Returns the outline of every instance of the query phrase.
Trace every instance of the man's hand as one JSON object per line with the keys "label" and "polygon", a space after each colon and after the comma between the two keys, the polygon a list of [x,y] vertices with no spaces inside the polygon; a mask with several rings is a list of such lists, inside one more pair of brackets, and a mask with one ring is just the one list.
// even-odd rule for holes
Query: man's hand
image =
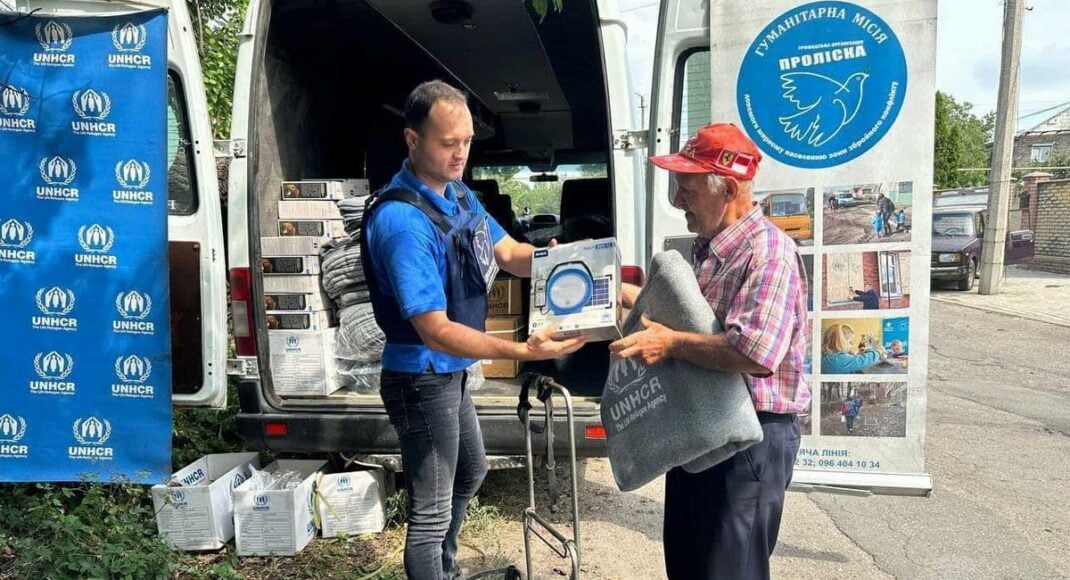
{"label": "man's hand", "polygon": [[575,352],[587,342],[589,335],[583,334],[569,338],[558,339],[555,335],[557,331],[556,325],[552,325],[545,328],[528,338],[522,360],[543,360],[557,358]]}
{"label": "man's hand", "polygon": [[629,309],[633,309],[641,289],[641,287],[628,283],[621,283],[621,303],[624,308]]}
{"label": "man's hand", "polygon": [[663,325],[652,321],[644,315],[641,320],[644,329],[610,344],[610,351],[620,358],[637,358],[646,366],[654,365],[668,357],[676,339],[676,332]]}

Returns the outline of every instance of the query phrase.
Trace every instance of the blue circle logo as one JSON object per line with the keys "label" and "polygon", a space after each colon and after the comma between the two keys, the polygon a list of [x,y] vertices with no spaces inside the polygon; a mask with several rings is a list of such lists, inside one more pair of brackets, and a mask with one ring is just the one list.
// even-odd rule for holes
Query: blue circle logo
{"label": "blue circle logo", "polygon": [[842,164],[863,154],[879,142],[894,122],[902,106],[907,87],[907,66],[902,46],[892,29],[874,13],[862,7],[845,2],[826,1],[807,4],[784,13],[767,26],[752,43],[742,63],[737,84],[737,101],[744,128],[762,150],[783,163],[802,168],[826,168]]}

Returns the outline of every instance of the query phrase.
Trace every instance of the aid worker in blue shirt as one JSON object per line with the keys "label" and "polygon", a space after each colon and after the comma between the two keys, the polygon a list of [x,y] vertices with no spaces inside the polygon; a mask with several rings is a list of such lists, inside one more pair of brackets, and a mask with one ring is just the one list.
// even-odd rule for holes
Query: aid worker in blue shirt
{"label": "aid worker in blue shirt", "polygon": [[582,336],[557,341],[549,328],[520,344],[486,335],[487,292],[499,267],[519,276],[530,277],[533,246],[516,242],[486,212],[472,192],[461,182],[475,130],[465,94],[441,81],[429,81],[416,87],[406,100],[404,136],[410,155],[388,186],[379,191],[365,211],[362,254],[376,318],[387,338],[382,360],[381,397],[400,441],[408,499],[408,528],[403,565],[409,578],[424,580],[461,577],[455,562],[458,536],[466,506],[478,489],[487,470],[482,437],[473,403],[467,388],[465,369],[480,359],[537,360],[555,358],[578,350],[587,338]]}

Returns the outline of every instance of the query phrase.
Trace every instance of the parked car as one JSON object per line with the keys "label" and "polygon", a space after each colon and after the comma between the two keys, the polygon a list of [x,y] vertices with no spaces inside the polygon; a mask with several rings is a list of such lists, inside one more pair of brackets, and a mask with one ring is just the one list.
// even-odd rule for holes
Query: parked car
{"label": "parked car", "polygon": [[[956,281],[959,289],[965,291],[972,290],[980,263],[984,234],[987,223],[987,205],[961,205],[955,204],[943,206],[938,205],[933,209],[932,236],[931,281]],[[1025,230],[1007,232],[1004,262],[1009,265],[1024,263],[1032,260],[1035,252],[1033,231]]]}

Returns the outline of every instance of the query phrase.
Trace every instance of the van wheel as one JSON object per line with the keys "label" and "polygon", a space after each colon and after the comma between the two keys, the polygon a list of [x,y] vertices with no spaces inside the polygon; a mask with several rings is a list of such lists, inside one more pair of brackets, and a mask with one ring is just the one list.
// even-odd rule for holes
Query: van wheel
{"label": "van wheel", "polygon": [[962,291],[968,291],[972,290],[977,270],[976,259],[971,259],[969,263],[967,271],[964,277],[959,279],[958,284],[958,289]]}

